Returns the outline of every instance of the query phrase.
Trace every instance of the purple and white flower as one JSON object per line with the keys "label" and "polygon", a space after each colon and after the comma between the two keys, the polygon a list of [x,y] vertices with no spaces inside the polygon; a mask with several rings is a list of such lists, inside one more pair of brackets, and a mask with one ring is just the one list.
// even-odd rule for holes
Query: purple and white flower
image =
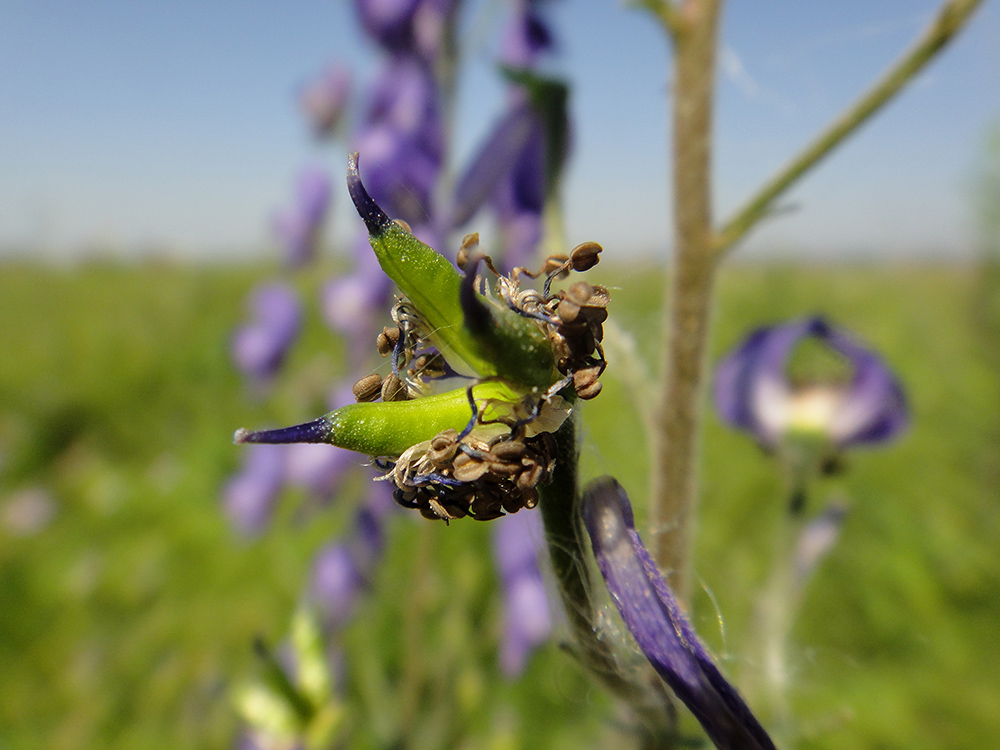
{"label": "purple and white flower", "polygon": [[[884,442],[899,435],[908,425],[909,416],[905,394],[898,379],[877,354],[861,345],[846,331],[833,327],[819,316],[803,320],[759,328],[750,334],[741,345],[721,362],[717,370],[714,388],[715,404],[722,419],[738,429],[748,432],[763,446],[769,449],[777,447],[786,436],[795,433],[821,434],[837,448]],[[811,337],[842,357],[851,369],[849,378],[794,382],[787,369],[797,346]]]}

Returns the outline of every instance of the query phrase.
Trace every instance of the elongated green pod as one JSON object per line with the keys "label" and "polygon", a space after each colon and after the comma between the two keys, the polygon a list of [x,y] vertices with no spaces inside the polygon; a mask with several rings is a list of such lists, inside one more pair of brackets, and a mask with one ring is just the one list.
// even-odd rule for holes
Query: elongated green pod
{"label": "elongated green pod", "polygon": [[[344,406],[310,422],[290,427],[256,432],[239,429],[234,436],[234,443],[326,443],[372,456],[397,456],[415,444],[431,439],[440,432],[449,428],[462,432],[473,416],[466,387],[448,392],[406,401],[354,403]],[[521,397],[503,382],[492,381],[472,385],[474,399],[482,421],[508,415],[514,405]]]}
{"label": "elongated green pod", "polygon": [[370,243],[382,268],[414,305],[428,326],[430,337],[448,360],[453,353],[481,377],[499,376],[531,387],[546,388],[556,379],[552,351],[545,333],[536,323],[508,310],[488,303],[473,287],[475,272],[472,268],[465,279],[445,257],[416,238],[413,234],[390,218],[368,194],[360,180],[357,152],[349,156],[348,187],[352,199],[369,232]]}

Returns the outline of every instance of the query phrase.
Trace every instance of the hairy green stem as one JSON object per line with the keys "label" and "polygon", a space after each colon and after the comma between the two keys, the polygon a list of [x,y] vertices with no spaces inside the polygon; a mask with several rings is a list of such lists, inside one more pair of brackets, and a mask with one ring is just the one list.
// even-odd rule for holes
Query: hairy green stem
{"label": "hairy green stem", "polygon": [[589,566],[590,548],[581,520],[579,504],[577,431],[574,417],[566,420],[556,434],[558,450],[551,483],[541,488],[539,506],[543,520],[550,559],[572,636],[571,650],[584,667],[599,679],[605,687],[630,707],[641,726],[644,748],[671,750],[674,746],[676,713],[663,683],[648,664],[621,666],[606,638],[602,639],[598,616],[598,606],[594,599]]}
{"label": "hairy green stem", "polygon": [[910,81],[963,27],[982,0],[949,0],[942,5],[934,19],[915,44],[896,61],[868,91],[838,117],[805,148],[761,187],[722,227],[715,235],[713,246],[716,255],[722,255],[745,235],[762,218],[770,211],[774,201],[804,174],[872,116]]}
{"label": "hairy green stem", "polygon": [[696,474],[698,431],[715,266],[712,244],[711,177],[711,147],[717,27],[722,0],[689,0],[679,7],[670,29],[674,42],[673,138],[675,222],[673,267],[670,275],[665,327],[669,335],[662,362],[663,389],[657,415],[651,483],[652,544],[654,556],[680,601],[688,601],[692,536],[697,497]]}

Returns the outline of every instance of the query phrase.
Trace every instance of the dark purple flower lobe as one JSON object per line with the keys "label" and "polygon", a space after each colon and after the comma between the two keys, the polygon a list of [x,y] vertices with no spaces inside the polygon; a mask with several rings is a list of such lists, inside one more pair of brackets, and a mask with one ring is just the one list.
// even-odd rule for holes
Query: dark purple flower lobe
{"label": "dark purple flower lobe", "polygon": [[736,691],[725,679],[692,628],[636,532],[631,507],[623,489],[613,478],[606,477],[593,481],[584,493],[582,513],[599,569],[628,629],[654,668],[699,721],[719,750],[774,750],[774,744]]}

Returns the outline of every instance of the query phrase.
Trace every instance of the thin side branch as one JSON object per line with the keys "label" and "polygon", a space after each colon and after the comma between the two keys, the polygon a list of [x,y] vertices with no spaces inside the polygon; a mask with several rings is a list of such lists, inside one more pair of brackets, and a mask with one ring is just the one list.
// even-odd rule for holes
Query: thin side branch
{"label": "thin side branch", "polygon": [[880,79],[811,143],[769,180],[717,232],[713,240],[713,248],[716,255],[722,255],[737,242],[763,217],[770,211],[774,200],[867,120],[895,95],[960,31],[982,0],[948,0],[940,9],[935,18],[916,43],[889,68]]}

